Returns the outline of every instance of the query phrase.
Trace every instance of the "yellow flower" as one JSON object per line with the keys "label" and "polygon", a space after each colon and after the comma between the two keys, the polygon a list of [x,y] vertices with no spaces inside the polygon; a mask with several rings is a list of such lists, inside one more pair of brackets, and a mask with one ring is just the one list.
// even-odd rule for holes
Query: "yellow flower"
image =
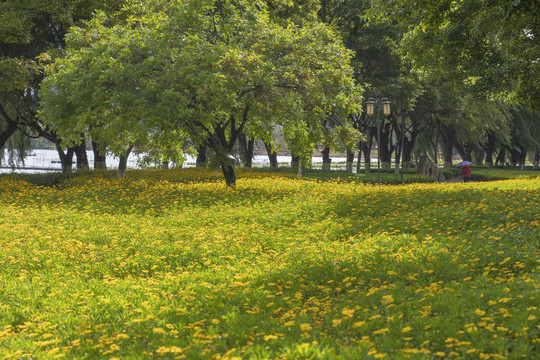
{"label": "yellow flower", "polygon": [[175,346],[166,347],[162,346],[156,350],[156,354],[157,353],[161,355],[169,353],[178,354],[183,352],[183,349],[179,347]]}
{"label": "yellow flower", "polygon": [[59,351],[62,348],[58,347],[57,347],[50,349],[47,353],[48,355],[52,355]]}
{"label": "yellow flower", "polygon": [[406,327],[402,329],[402,333],[405,333],[410,331],[413,329],[409,326],[406,326]]}
{"label": "yellow flower", "polygon": [[350,318],[354,316],[355,310],[353,309],[344,308],[343,310],[342,308],[342,314],[345,316]]}
{"label": "yellow flower", "polygon": [[157,334],[165,334],[168,332],[165,329],[161,328],[153,328],[153,332]]}
{"label": "yellow flower", "polygon": [[374,335],[381,334],[385,334],[391,331],[389,330],[391,329],[386,328],[382,328],[382,329],[377,330],[373,332]]}

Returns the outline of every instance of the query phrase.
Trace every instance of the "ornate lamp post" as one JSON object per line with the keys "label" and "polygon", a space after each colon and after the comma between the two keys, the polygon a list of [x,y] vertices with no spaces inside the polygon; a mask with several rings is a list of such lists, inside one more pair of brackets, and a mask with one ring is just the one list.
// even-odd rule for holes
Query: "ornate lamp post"
{"label": "ornate lamp post", "polygon": [[375,108],[376,106],[377,118],[377,129],[378,161],[377,165],[378,171],[378,183],[380,186],[380,126],[380,109],[383,104],[383,112],[386,116],[390,115],[390,106],[391,102],[386,98],[379,99],[369,98],[367,102],[367,114],[371,116],[375,113]]}

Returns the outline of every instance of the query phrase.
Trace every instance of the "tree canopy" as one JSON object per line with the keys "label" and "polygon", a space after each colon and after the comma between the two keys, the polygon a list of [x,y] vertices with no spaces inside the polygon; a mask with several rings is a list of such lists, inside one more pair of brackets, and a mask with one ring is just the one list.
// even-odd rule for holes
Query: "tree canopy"
{"label": "tree canopy", "polygon": [[221,165],[229,185],[234,185],[234,171],[227,159],[241,131],[269,141],[275,125],[281,126],[303,152],[310,155],[314,145],[326,135],[326,120],[329,116],[347,133],[348,115],[360,102],[361,91],[355,84],[350,64],[351,54],[328,26],[315,20],[298,24],[291,21],[272,21],[265,2],[241,0],[210,1],[206,0],[140,2],[130,9],[132,15],[125,21],[99,13],[83,26],[72,29],[68,35],[65,55],[46,66],[47,77],[42,84],[42,118],[68,142],[78,142],[81,133],[89,132],[118,152],[129,144],[143,139],[150,130],[179,131],[193,144],[207,143],[221,159]]}
{"label": "tree canopy", "polygon": [[403,27],[406,32],[400,48],[419,72],[452,81],[461,86],[467,86],[481,96],[509,99],[527,106],[532,109],[538,109],[540,102],[540,3],[533,0],[499,1],[486,1],[466,0],[462,1],[442,0],[424,0],[418,1],[398,0],[373,0],[369,17],[392,21]]}
{"label": "tree canopy", "polygon": [[99,9],[111,12],[118,12],[125,0],[54,0],[44,1],[40,0],[14,1],[0,1],[0,153],[4,148],[5,143],[10,139],[9,147],[14,146],[20,150],[24,150],[24,145],[28,140],[27,133],[35,133],[37,129],[43,130],[37,122],[35,116],[38,106],[38,96],[42,73],[37,57],[44,52],[48,52],[48,57],[54,56],[55,51],[65,47],[64,37],[69,27],[84,19],[89,19],[95,10]]}

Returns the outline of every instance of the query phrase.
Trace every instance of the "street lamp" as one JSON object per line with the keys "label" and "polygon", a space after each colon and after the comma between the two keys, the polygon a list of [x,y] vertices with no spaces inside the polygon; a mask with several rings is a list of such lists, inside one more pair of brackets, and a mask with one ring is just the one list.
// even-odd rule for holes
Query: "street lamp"
{"label": "street lamp", "polygon": [[380,148],[381,150],[380,143],[380,111],[381,103],[383,106],[383,112],[386,116],[390,115],[390,106],[391,102],[386,98],[379,99],[369,98],[367,102],[367,114],[371,116],[375,113],[375,108],[376,106],[377,118],[377,129],[378,161],[377,167],[378,169],[378,183],[380,186]]}
{"label": "street lamp", "polygon": [[410,119],[405,110],[402,110],[402,114],[400,118],[398,115],[398,119],[400,119],[402,127],[401,130],[402,134],[401,149],[401,156],[402,154],[401,161],[401,181],[403,184],[404,180],[404,162],[405,142],[405,125],[409,123]]}

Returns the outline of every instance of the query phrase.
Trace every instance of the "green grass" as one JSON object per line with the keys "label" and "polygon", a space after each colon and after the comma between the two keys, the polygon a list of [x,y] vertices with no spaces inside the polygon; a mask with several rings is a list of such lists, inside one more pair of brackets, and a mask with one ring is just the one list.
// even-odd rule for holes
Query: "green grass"
{"label": "green grass", "polygon": [[[113,173],[92,173],[60,179],[52,186],[34,185],[35,177],[0,176],[0,358],[69,359],[117,358],[122,359],[165,358],[208,359],[443,359],[533,359],[540,354],[540,250],[540,178],[458,184],[420,183],[373,186],[373,175],[333,176],[316,171],[308,172],[309,179],[298,180],[294,173],[275,171],[240,171],[236,190],[226,188],[219,173],[201,170],[175,170],[167,171],[132,171],[127,179],[116,180]],[[399,175],[384,172],[386,181],[395,184]],[[473,169],[473,174],[481,174],[483,169]]]}

